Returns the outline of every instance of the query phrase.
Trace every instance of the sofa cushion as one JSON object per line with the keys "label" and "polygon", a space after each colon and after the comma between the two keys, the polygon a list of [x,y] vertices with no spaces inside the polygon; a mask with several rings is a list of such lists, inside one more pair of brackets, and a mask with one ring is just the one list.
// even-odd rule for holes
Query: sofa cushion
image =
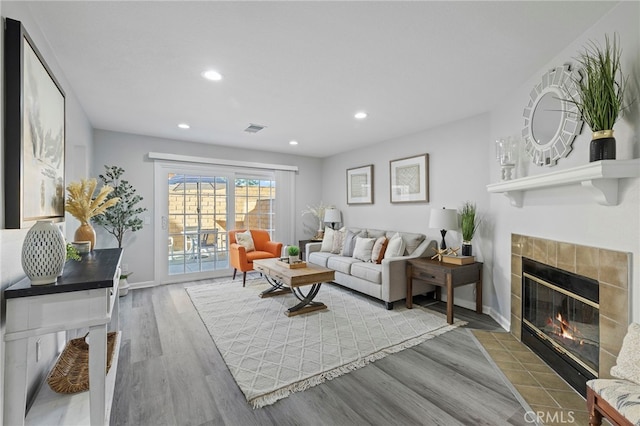
{"label": "sofa cushion", "polygon": [[359,236],[355,238],[355,245],[353,253],[353,258],[367,262],[371,262],[372,257],[372,253],[373,247],[376,241],[376,238],[368,238]]}
{"label": "sofa cushion", "polygon": [[355,230],[347,230],[344,239],[343,247],[341,255],[344,256],[352,257],[355,246],[356,241],[356,237],[360,236],[360,235],[364,236],[361,231]]}
{"label": "sofa cushion", "polygon": [[425,240],[426,236],[422,234],[402,232],[399,233],[405,244],[405,255],[411,255],[421,243]]}
{"label": "sofa cushion", "polygon": [[640,385],[625,380],[607,379],[595,379],[587,381],[587,386],[591,387],[598,395],[607,402],[634,425],[640,424]]}
{"label": "sofa cushion", "polygon": [[346,230],[347,229],[343,228],[333,233],[333,241],[332,246],[331,253],[338,254],[342,252],[344,242],[344,238],[346,233]]}
{"label": "sofa cushion", "polygon": [[255,250],[255,247],[253,239],[250,230],[245,230],[247,231],[243,232],[236,233],[236,241],[245,248],[246,252],[251,252]]}
{"label": "sofa cushion", "polygon": [[631,323],[628,327],[627,333],[624,337],[622,347],[617,358],[616,365],[611,368],[610,372],[613,377],[631,381],[640,385],[640,324],[635,323]]}
{"label": "sofa cushion", "polygon": [[361,263],[363,262],[352,257],[340,256],[332,256],[327,259],[327,265],[326,267],[342,273],[349,274],[351,273],[351,266],[355,263]]}
{"label": "sofa cushion", "polygon": [[324,234],[320,250],[322,252],[331,252],[333,247],[334,235],[336,231],[330,228],[325,228]]}
{"label": "sofa cushion", "polygon": [[322,252],[312,252],[307,260],[311,263],[324,267],[327,267],[327,262],[330,257],[339,256],[337,255],[332,253]]}
{"label": "sofa cushion", "polygon": [[389,240],[385,253],[384,257],[385,259],[395,257],[403,256],[405,251],[405,243],[399,233],[395,233]]}
{"label": "sofa cushion", "polygon": [[351,269],[351,275],[377,284],[382,284],[382,270],[383,268],[381,264],[377,264],[366,262],[352,264]]}
{"label": "sofa cushion", "polygon": [[371,255],[371,260],[373,263],[380,264],[383,260],[386,249],[388,243],[388,239],[383,236],[377,238],[374,244]]}

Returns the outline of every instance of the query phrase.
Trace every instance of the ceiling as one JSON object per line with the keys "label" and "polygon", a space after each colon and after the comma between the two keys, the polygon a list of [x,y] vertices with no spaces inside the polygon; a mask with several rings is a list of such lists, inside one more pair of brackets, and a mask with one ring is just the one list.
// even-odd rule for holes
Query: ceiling
{"label": "ceiling", "polygon": [[[154,2],[46,1],[29,3],[29,8],[94,128],[221,145],[319,157],[331,155],[419,131],[490,110],[509,90],[521,85],[614,6],[615,2],[534,1],[530,2],[400,2],[295,2],[234,2],[200,1]],[[200,73],[211,68],[223,74],[223,80],[214,82],[203,79]],[[265,125],[265,129],[253,135],[243,131],[250,124]],[[365,120],[354,120],[354,112],[362,110],[369,114]],[[192,127],[184,131],[176,126],[183,121]],[[300,143],[290,147],[290,139]]]}

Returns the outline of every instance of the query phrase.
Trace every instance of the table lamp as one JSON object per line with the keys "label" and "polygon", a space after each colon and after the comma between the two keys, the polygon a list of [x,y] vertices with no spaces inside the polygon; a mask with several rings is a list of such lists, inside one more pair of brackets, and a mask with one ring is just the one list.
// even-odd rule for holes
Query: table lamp
{"label": "table lamp", "polygon": [[440,229],[442,240],[440,246],[441,249],[446,249],[445,237],[447,230],[454,230],[458,229],[458,217],[456,209],[447,209],[443,207],[442,209],[432,209],[429,224],[429,228]]}
{"label": "table lamp", "polygon": [[341,214],[340,210],[333,208],[329,208],[325,210],[324,219],[323,221],[326,223],[330,223],[331,225],[331,229],[335,229],[335,224],[341,222]]}

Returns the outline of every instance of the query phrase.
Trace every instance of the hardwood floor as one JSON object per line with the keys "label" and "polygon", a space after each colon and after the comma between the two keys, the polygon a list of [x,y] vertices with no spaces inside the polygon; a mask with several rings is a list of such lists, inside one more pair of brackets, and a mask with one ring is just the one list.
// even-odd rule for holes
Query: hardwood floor
{"label": "hardwood floor", "polygon": [[[185,285],[176,284],[152,288],[133,290],[125,297],[120,298],[122,341],[111,420],[112,425],[438,425],[527,425],[525,411],[477,346],[468,329],[499,330],[498,325],[489,317],[456,306],[455,317],[470,322],[466,327],[457,329],[303,392],[296,393],[267,407],[253,410],[248,404],[233,379],[184,289]],[[429,304],[432,309],[446,313],[446,305],[417,297],[414,303]],[[227,280],[223,279],[197,282],[201,283]]]}

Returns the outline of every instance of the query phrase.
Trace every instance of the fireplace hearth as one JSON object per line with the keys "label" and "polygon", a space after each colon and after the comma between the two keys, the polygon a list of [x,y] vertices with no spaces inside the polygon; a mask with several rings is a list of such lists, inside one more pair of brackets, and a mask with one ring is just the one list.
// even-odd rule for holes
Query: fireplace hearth
{"label": "fireplace hearth", "polygon": [[600,340],[599,323],[599,284],[596,280],[552,267],[527,258],[522,258],[522,342],[526,344],[574,388],[584,396],[586,392],[586,381],[598,377]]}

